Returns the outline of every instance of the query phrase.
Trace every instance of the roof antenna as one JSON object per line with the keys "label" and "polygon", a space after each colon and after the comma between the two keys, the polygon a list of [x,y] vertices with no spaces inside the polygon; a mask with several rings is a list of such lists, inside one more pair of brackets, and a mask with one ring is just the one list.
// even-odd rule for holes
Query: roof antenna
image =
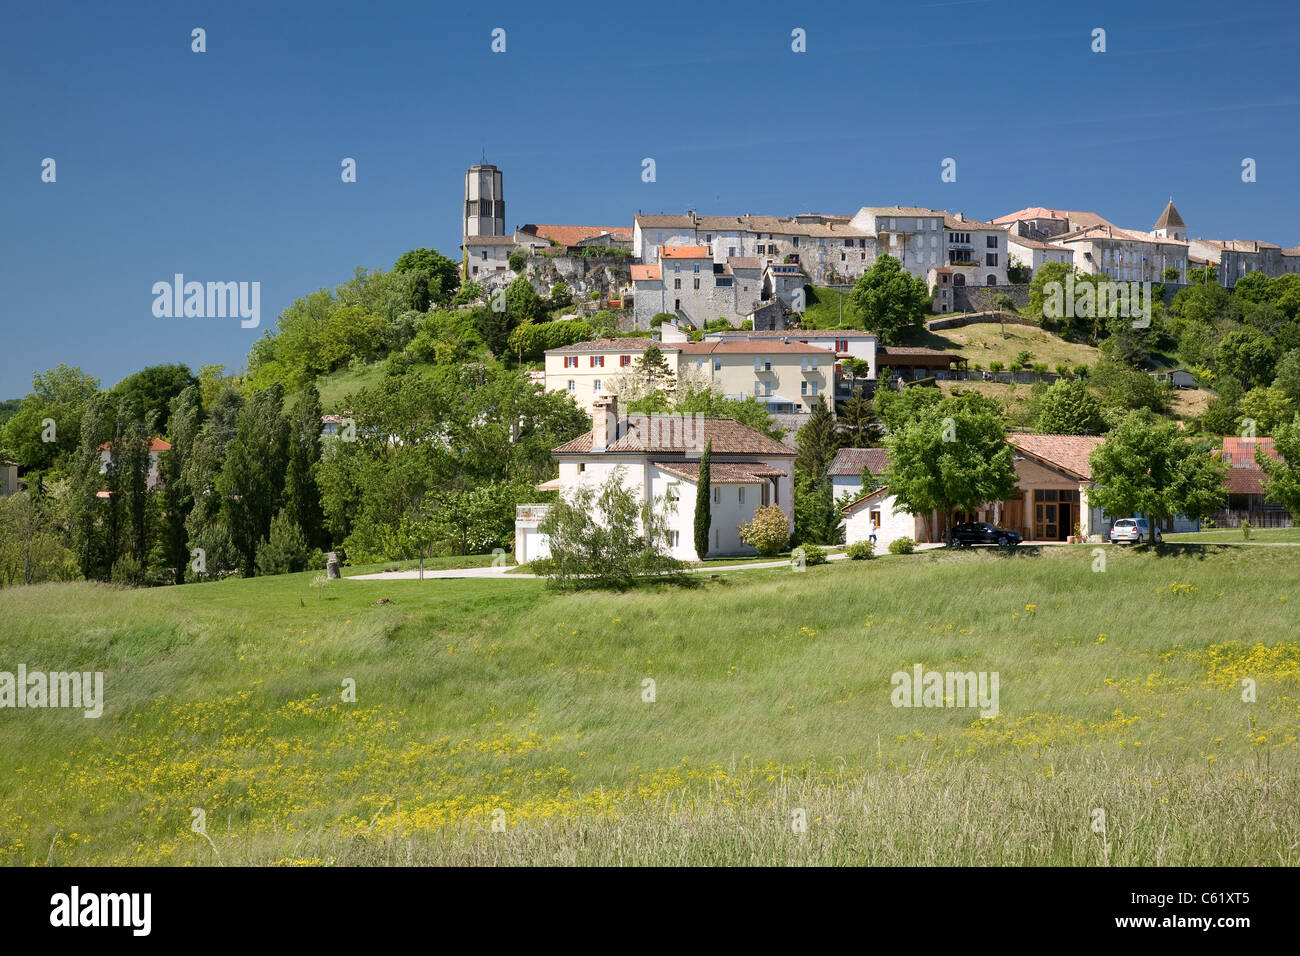
{"label": "roof antenna", "polygon": [[482,155],[481,163],[486,166],[486,158],[485,145],[482,149],[481,157]]}

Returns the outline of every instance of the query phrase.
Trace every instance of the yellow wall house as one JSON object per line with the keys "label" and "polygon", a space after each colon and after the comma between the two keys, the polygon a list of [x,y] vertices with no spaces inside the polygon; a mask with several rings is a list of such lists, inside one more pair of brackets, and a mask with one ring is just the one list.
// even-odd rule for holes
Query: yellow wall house
{"label": "yellow wall house", "polygon": [[675,381],[694,387],[711,388],[726,396],[738,398],[753,396],[773,413],[810,411],[822,395],[832,402],[839,356],[826,348],[795,342],[771,341],[662,343],[643,338],[620,338],[589,341],[545,352],[546,389],[570,394],[579,406],[591,414],[599,394],[620,394],[628,398],[626,386],[639,376],[638,362],[651,344],[659,348]]}

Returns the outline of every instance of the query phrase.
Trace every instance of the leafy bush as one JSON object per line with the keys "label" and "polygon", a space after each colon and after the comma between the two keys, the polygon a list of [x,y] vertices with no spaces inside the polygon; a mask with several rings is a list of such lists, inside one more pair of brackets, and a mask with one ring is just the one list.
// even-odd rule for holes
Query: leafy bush
{"label": "leafy bush", "polygon": [[1028,349],[1019,351],[1015,357],[1015,362],[1023,366],[1029,365],[1032,360],[1032,356],[1030,351]]}
{"label": "leafy bush", "polygon": [[638,577],[681,571],[682,563],[669,554],[668,502],[661,498],[640,503],[624,483],[624,469],[620,467],[598,488],[585,485],[554,503],[539,528],[550,540],[550,564],[545,566],[549,585],[559,588],[605,588],[624,589],[634,584]]}
{"label": "leafy bush", "polygon": [[996,374],[1002,371],[1005,366],[1003,362],[999,361],[993,361],[989,363],[989,371]]}
{"label": "leafy bush", "polygon": [[891,542],[889,546],[890,553],[895,554],[910,554],[914,552],[915,548],[915,542],[910,537],[904,536]]}
{"label": "leafy bush", "polygon": [[527,259],[527,253],[522,249],[517,248],[510,253],[508,257],[508,265],[511,271],[517,273],[521,273],[525,266]]}
{"label": "leafy bush", "polygon": [[1089,367],[1085,364],[1074,365],[1072,369],[1073,376],[1076,378],[1086,378],[1089,373]]}
{"label": "leafy bush", "polygon": [[872,542],[868,540],[854,542],[846,547],[846,555],[852,560],[862,560],[874,558],[874,546]]}
{"label": "leafy bush", "polygon": [[738,527],[740,539],[745,543],[755,548],[760,556],[774,556],[789,546],[789,532],[788,519],[784,511],[777,505],[757,508],[752,521]]}
{"label": "leafy bush", "polygon": [[827,563],[827,554],[826,550],[816,545],[808,544],[802,545],[795,551],[795,555],[802,557],[803,564],[806,566],[813,566]]}
{"label": "leafy bush", "polygon": [[1056,374],[1062,378],[1069,378],[1071,375],[1070,367],[1066,364],[1058,364],[1055,368]]}
{"label": "leafy bush", "polygon": [[1036,374],[1043,375],[1047,374],[1048,370],[1048,367],[1046,363],[1034,363],[1031,368]]}

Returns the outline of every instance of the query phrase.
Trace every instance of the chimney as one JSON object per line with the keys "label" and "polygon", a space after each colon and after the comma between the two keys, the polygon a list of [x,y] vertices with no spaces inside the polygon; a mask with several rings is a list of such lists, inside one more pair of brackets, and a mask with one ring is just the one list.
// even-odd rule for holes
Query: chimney
{"label": "chimney", "polygon": [[593,413],[592,452],[601,453],[618,438],[618,410],[617,395],[601,395],[594,402]]}
{"label": "chimney", "polygon": [[959,211],[955,213],[954,218],[958,221],[964,222],[964,214]]}

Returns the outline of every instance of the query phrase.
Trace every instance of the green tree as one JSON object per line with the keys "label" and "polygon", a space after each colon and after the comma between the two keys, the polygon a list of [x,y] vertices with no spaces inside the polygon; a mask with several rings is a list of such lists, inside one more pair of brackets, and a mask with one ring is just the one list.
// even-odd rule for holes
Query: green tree
{"label": "green tree", "polygon": [[627,589],[643,576],[680,572],[682,564],[670,555],[668,514],[672,504],[659,497],[640,503],[624,482],[624,470],[620,465],[599,488],[585,484],[553,504],[538,529],[549,537],[551,557],[542,564],[551,586],[559,588],[594,588]]}
{"label": "green tree", "polygon": [[321,407],[318,389],[311,383],[296,398],[288,413],[287,466],[284,487],[284,508],[291,523],[298,528],[310,548],[324,548],[327,542],[324,532],[319,490],[316,479],[321,453]]}
{"label": "green tree", "polygon": [[558,281],[552,286],[547,304],[548,310],[559,310],[568,308],[573,305],[573,299],[572,292],[568,284],[562,281]]}
{"label": "green tree", "polygon": [[1017,486],[1013,452],[1006,440],[1006,427],[999,413],[986,401],[974,395],[949,398],[925,410],[918,419],[891,433],[886,442],[890,459],[883,479],[897,500],[895,510],[924,516],[937,509],[942,516],[944,538],[948,536],[948,527],[954,508],[973,513],[983,504],[1008,498]]}
{"label": "green tree", "polygon": [[1266,384],[1272,380],[1276,357],[1275,347],[1269,337],[1254,328],[1242,328],[1224,335],[1214,352],[1215,372],[1220,377],[1231,377],[1248,390],[1257,384]]}
{"label": "green tree", "polygon": [[310,550],[302,532],[286,510],[281,509],[271,521],[267,539],[260,543],[256,551],[256,573],[263,575],[300,572],[306,568]]}
{"label": "green tree", "polygon": [[1100,435],[1105,429],[1101,404],[1081,381],[1060,379],[1046,391],[1040,403],[1036,427],[1039,433],[1069,435]]}
{"label": "green tree", "polygon": [[1256,462],[1268,477],[1263,489],[1266,499],[1282,504],[1292,515],[1300,515],[1300,417],[1296,417],[1289,423],[1278,427],[1273,434],[1275,450],[1281,458],[1276,460],[1261,447],[1256,447]]}
{"label": "green tree", "polygon": [[1274,386],[1258,386],[1245,393],[1238,404],[1239,413],[1243,418],[1252,420],[1258,432],[1265,435],[1271,435],[1278,426],[1290,422],[1297,413],[1297,405],[1281,388]]}
{"label": "green tree", "polygon": [[696,485],[696,497],[693,529],[695,549],[699,559],[704,560],[708,554],[711,523],[711,465],[712,443],[709,439],[700,460]]}
{"label": "green tree", "polygon": [[239,414],[234,438],[226,445],[226,457],[216,486],[223,500],[224,517],[232,540],[240,555],[242,572],[251,577],[255,571],[257,547],[269,535],[272,519],[282,507],[287,462],[289,427],[283,412],[283,390],[278,383],[251,395]]}
{"label": "green tree", "polygon": [[1300,406],[1300,349],[1293,349],[1282,356],[1275,369],[1274,386],[1281,389],[1287,397]]}
{"label": "green tree", "polygon": [[394,265],[394,273],[413,273],[417,280],[422,278],[426,300],[422,309],[413,303],[409,306],[419,312],[427,311],[430,302],[443,306],[449,304],[456,295],[460,282],[460,268],[457,262],[444,256],[436,250],[421,247],[402,254]]}
{"label": "green tree", "polygon": [[889,431],[895,431],[916,420],[928,409],[940,403],[944,397],[938,389],[919,386],[908,386],[899,391],[884,388],[876,393],[875,400],[878,415]]}
{"label": "green tree", "polygon": [[1093,451],[1090,461],[1093,485],[1089,493],[1089,502],[1113,515],[1145,516],[1149,519],[1153,541],[1156,524],[1179,515],[1194,519],[1208,515],[1222,506],[1226,500],[1222,484],[1224,465],[1216,458],[1184,437],[1175,423],[1160,423],[1147,408],[1128,413],[1107,435],[1106,440]]}
{"label": "green tree", "polygon": [[878,333],[885,344],[896,344],[907,329],[921,324],[930,307],[931,299],[924,281],[902,270],[899,260],[886,254],[878,257],[873,267],[860,277],[850,294],[850,298],[868,330]]}
{"label": "green tree", "polygon": [[837,420],[838,429],[843,437],[844,447],[855,447],[862,448],[871,447],[876,441],[875,415],[872,400],[861,393],[855,393],[852,397],[841,404]]}
{"label": "green tree", "polygon": [[99,381],[76,367],[60,364],[57,368],[33,375],[33,390],[20,401],[16,410],[0,430],[0,455],[16,460],[24,466],[28,485],[38,486],[47,472],[57,472],[68,465],[77,450],[81,435],[81,417],[89,402],[99,392]]}

